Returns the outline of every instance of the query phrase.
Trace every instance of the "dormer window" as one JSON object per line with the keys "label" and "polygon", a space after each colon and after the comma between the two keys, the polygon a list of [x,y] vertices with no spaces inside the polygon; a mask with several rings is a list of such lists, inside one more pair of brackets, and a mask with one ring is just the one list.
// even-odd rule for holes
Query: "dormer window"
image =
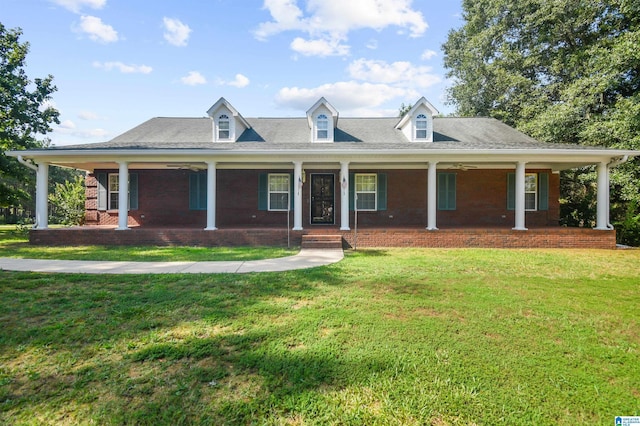
{"label": "dormer window", "polygon": [[329,122],[328,118],[325,114],[321,114],[317,116],[316,123],[316,140],[327,140],[329,136],[328,130],[329,128]]}
{"label": "dormer window", "polygon": [[225,114],[223,114],[219,116],[218,121],[218,139],[221,140],[229,139],[230,137],[230,121],[229,117]]}
{"label": "dormer window", "polygon": [[415,140],[427,140],[428,121],[427,116],[423,114],[416,115],[415,124]]}

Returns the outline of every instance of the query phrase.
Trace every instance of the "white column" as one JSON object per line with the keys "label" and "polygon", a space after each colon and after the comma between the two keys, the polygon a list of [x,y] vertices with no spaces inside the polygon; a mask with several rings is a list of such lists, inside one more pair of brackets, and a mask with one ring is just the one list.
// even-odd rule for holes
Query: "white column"
{"label": "white column", "polygon": [[346,231],[350,230],[349,221],[349,162],[340,162],[341,166],[340,177],[341,199],[341,223],[340,230]]}
{"label": "white column", "polygon": [[597,165],[597,211],[596,230],[608,230],[609,194],[608,174],[609,174],[607,163],[602,162]]}
{"label": "white column", "polygon": [[217,230],[216,225],[216,196],[217,184],[216,177],[217,171],[216,166],[216,162],[210,160],[207,164],[207,224],[205,230]]}
{"label": "white column", "polygon": [[512,230],[528,230],[525,226],[525,178],[526,162],[518,162],[516,167],[515,178],[515,226]]}
{"label": "white column", "polygon": [[118,207],[118,226],[115,230],[128,230],[128,213],[129,207],[128,203],[129,199],[129,194],[128,163],[124,161],[119,162],[119,166]]}
{"label": "white column", "polygon": [[292,230],[302,230],[302,193],[303,189],[302,180],[302,162],[296,161],[294,164],[294,223]]}
{"label": "white column", "polygon": [[36,178],[37,178],[36,185],[36,221],[35,225],[36,229],[48,229],[48,175],[49,163],[38,163],[37,173]]}
{"label": "white column", "polygon": [[437,210],[437,162],[433,161],[429,163],[428,169],[427,206],[427,230],[436,230],[438,229],[436,224]]}

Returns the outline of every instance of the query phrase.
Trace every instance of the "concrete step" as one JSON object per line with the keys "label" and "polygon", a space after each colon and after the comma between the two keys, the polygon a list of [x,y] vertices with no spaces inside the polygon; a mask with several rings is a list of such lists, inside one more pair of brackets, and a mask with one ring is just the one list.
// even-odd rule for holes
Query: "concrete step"
{"label": "concrete step", "polygon": [[339,249],[343,247],[342,242],[342,235],[316,234],[302,235],[302,241],[301,246],[302,248],[329,249]]}

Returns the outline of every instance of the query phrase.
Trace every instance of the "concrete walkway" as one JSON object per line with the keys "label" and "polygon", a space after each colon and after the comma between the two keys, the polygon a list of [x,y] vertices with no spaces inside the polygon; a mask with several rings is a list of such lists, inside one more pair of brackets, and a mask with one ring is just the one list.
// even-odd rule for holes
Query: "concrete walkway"
{"label": "concrete walkway", "polygon": [[194,262],[190,261],[166,262],[91,261],[0,258],[0,270],[40,272],[51,273],[121,274],[161,274],[184,273],[239,273],[262,272],[276,272],[309,268],[331,264],[342,260],[344,255],[342,249],[303,249],[297,254],[289,257],[249,261],[210,261]]}

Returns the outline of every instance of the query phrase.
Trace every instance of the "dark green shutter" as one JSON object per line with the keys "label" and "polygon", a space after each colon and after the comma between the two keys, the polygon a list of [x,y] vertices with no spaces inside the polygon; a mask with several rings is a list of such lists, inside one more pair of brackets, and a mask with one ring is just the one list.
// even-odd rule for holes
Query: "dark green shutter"
{"label": "dark green shutter", "polygon": [[198,195],[197,208],[201,210],[206,210],[207,206],[207,198],[208,194],[207,185],[207,179],[208,181],[207,173],[200,173],[196,176],[198,176]]}
{"label": "dark green shutter", "polygon": [[349,210],[353,211],[355,208],[355,201],[354,203],[355,195],[355,174],[353,173],[349,173]]}
{"label": "dark green shutter", "polygon": [[260,173],[258,181],[258,210],[268,210],[268,173]]}
{"label": "dark green shutter", "polygon": [[383,173],[377,175],[377,187],[378,207],[377,205],[379,211],[387,210],[387,175]]}
{"label": "dark green shutter", "polygon": [[437,206],[438,210],[456,210],[456,173],[438,173],[437,190]]}
{"label": "dark green shutter", "polygon": [[129,173],[129,210],[138,210],[138,173]]}
{"label": "dark green shutter", "polygon": [[294,195],[294,191],[297,191],[299,187],[301,191],[301,187],[299,183],[294,181],[294,175],[290,173],[289,175],[290,179],[290,191],[289,196],[290,206],[290,210],[294,210],[294,199],[295,199]]}
{"label": "dark green shutter", "polygon": [[198,210],[198,175],[194,173],[189,175],[189,210]]}
{"label": "dark green shutter", "polygon": [[107,189],[108,181],[108,177],[106,173],[97,173],[96,177],[98,184],[98,192],[97,196],[98,206],[98,210],[107,210],[108,206],[108,193]]}
{"label": "dark green shutter", "polygon": [[507,173],[507,210],[515,210],[515,173]]}
{"label": "dark green shutter", "polygon": [[549,173],[540,173],[538,177],[538,194],[539,198],[538,203],[538,210],[545,211],[549,209]]}

